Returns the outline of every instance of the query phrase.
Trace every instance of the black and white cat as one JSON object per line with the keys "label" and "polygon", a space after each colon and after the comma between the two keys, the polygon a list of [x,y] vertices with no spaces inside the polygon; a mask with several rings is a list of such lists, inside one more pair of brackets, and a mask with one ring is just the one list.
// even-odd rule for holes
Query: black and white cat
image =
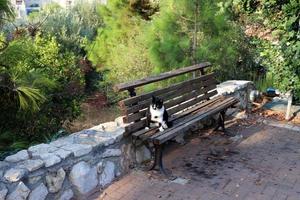
{"label": "black and white cat", "polygon": [[146,127],[145,129],[149,130],[150,125],[154,123],[155,125],[159,127],[159,131],[161,131],[161,132],[168,128],[170,124],[168,121],[169,116],[164,106],[163,101],[162,99],[158,97],[152,96],[152,102],[149,107],[147,113],[146,123]]}

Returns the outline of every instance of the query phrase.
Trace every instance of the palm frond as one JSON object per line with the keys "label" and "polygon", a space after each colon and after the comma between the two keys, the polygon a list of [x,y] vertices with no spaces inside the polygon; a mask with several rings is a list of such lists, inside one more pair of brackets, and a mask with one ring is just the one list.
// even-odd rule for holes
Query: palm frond
{"label": "palm frond", "polygon": [[46,100],[45,96],[41,94],[39,89],[23,86],[19,86],[21,87],[16,88],[16,93],[17,91],[19,101],[20,109],[34,112],[39,110],[39,105],[45,101]]}
{"label": "palm frond", "polygon": [[14,17],[15,14],[14,13],[13,9],[9,0],[0,0],[0,15],[1,19],[0,20],[0,25],[2,21],[3,23],[3,16],[10,17]]}

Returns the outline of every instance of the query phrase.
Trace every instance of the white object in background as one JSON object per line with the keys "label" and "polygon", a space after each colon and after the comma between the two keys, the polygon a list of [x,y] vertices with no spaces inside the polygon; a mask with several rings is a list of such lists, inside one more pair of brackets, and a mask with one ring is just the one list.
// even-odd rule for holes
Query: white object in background
{"label": "white object in background", "polygon": [[288,97],[288,101],[286,114],[285,119],[288,120],[289,120],[291,115],[290,115],[292,104],[293,95],[291,91],[290,91],[287,93]]}
{"label": "white object in background", "polygon": [[243,88],[247,88],[245,87],[249,86],[247,85],[252,83],[251,81],[235,80],[230,80],[221,83],[217,85],[217,88],[218,94],[222,95],[231,94],[238,90],[242,89]]}
{"label": "white object in background", "polygon": [[260,96],[260,92],[257,90],[251,90],[250,94],[249,95],[249,99],[252,103],[253,102]]}

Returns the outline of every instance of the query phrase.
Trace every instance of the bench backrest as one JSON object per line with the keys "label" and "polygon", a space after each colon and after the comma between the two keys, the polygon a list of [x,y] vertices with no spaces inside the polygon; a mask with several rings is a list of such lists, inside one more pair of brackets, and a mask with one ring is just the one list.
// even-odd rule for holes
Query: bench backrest
{"label": "bench backrest", "polygon": [[[214,73],[203,75],[197,77],[156,90],[147,93],[129,97],[119,102],[122,112],[124,116],[123,121],[130,124],[125,127],[126,133],[129,134],[144,128],[146,124],[145,116],[152,99],[152,95],[160,97],[164,100],[164,104],[170,116],[171,117],[189,108],[205,101],[217,94],[216,87],[217,82]],[[186,73],[201,70],[201,74],[205,74],[203,69],[212,65],[209,63],[201,63],[201,64],[176,70],[151,77],[129,83],[117,85],[115,90],[117,91],[128,90],[130,93],[135,95],[134,88],[151,83],[166,79]]]}

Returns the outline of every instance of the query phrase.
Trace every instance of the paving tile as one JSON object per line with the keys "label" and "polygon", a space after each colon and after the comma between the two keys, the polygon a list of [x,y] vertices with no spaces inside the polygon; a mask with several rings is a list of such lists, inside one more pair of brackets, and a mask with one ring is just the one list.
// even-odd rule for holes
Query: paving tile
{"label": "paving tile", "polygon": [[[224,140],[224,136],[214,135],[208,140],[195,137],[185,145],[176,148],[171,145],[164,158],[165,165],[172,169],[173,173],[178,176],[190,180],[184,185],[172,183],[163,177],[155,173],[134,170],[114,183],[105,190],[106,195],[101,198],[106,200],[209,200],[300,200],[300,150],[296,154],[294,149],[299,149],[300,138],[300,134],[295,134],[285,129],[276,129],[265,126],[261,126],[248,129],[241,127],[233,127],[232,132],[236,131],[247,136],[240,143],[233,146],[219,145],[220,141]],[[209,148],[212,144],[215,149],[230,149],[231,153],[224,153],[222,159],[208,160],[210,153]]]}

